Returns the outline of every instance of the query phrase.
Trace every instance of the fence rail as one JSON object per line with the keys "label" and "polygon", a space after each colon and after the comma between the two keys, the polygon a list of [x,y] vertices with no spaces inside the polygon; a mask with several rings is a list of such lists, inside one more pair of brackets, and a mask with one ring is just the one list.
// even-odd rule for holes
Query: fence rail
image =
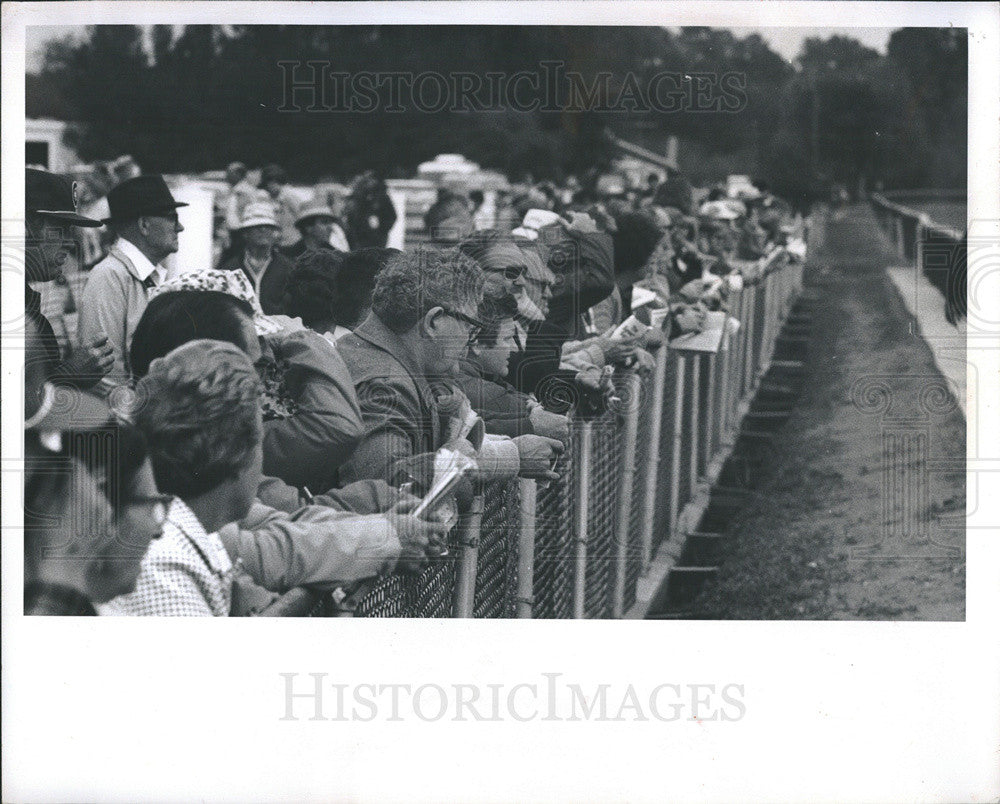
{"label": "fence rail", "polygon": [[637,587],[664,541],[681,539],[684,508],[706,484],[709,467],[731,444],[744,406],[770,362],[780,325],[801,288],[802,264],[780,248],[750,267],[743,289],[730,295],[728,318],[739,324],[734,335],[726,322],[718,333],[685,346],[683,338],[656,351],[655,369],[645,377],[626,370],[615,375],[620,405],[597,419],[572,423],[572,444],[556,466],[561,478],[542,488],[533,481],[515,480],[485,484],[455,529],[448,557],[434,562],[417,577],[392,575],[367,583],[337,606],[326,605],[320,595],[295,589],[285,595],[263,616],[328,616],[335,609],[366,617],[621,618],[637,606]]}
{"label": "fence rail", "polygon": [[881,228],[886,232],[900,257],[918,267],[923,274],[944,296],[948,308],[955,319],[965,316],[966,285],[965,232],[934,222],[928,214],[899,203],[895,199],[918,201],[927,198],[962,198],[962,194],[955,191],[937,191],[936,195],[925,191],[896,191],[892,201],[884,195],[874,194],[870,198],[872,208]]}

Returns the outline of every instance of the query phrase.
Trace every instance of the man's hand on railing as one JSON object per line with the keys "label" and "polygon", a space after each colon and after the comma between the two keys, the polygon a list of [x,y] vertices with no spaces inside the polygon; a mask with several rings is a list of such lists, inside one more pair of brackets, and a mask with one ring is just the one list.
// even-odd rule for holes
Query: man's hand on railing
{"label": "man's hand on railing", "polygon": [[599,342],[604,353],[605,357],[606,363],[624,363],[635,356],[636,351],[639,347],[639,338],[633,338],[620,340],[611,338],[606,335],[599,337]]}
{"label": "man's hand on railing", "polygon": [[569,440],[569,419],[565,416],[550,412],[540,406],[536,406],[530,411],[529,418],[534,430],[534,434],[557,440],[566,445]]}
{"label": "man's hand on railing", "polygon": [[517,437],[513,439],[518,448],[520,463],[519,476],[530,479],[551,480],[559,479],[558,473],[552,471],[551,467],[555,460],[564,450],[564,444],[560,441],[542,436],[529,434]]}
{"label": "man's hand on railing", "polygon": [[394,527],[402,547],[397,563],[397,571],[409,574],[419,573],[427,559],[441,556],[447,552],[447,544],[446,540],[449,527],[446,523],[435,521],[425,521],[410,514],[421,501],[413,495],[404,495],[385,515],[390,524]]}
{"label": "man's hand on railing", "polygon": [[652,372],[655,367],[656,360],[649,352],[644,349],[638,349],[636,352],[636,361],[633,369],[640,374],[646,374]]}
{"label": "man's hand on railing", "polygon": [[675,321],[681,333],[698,332],[703,329],[707,312],[703,306],[697,303],[693,304],[678,303],[672,307],[672,313]]}

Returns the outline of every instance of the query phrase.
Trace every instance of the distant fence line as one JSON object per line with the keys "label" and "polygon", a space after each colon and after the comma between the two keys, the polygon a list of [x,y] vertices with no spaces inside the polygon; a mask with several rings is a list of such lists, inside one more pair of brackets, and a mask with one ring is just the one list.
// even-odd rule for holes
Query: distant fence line
{"label": "distant fence line", "polygon": [[942,190],[903,190],[871,195],[870,202],[877,220],[892,242],[899,256],[919,268],[923,274],[945,297],[948,319],[953,323],[966,316],[966,261],[965,232],[936,222],[926,213],[905,205],[927,200],[965,202],[966,191]]}

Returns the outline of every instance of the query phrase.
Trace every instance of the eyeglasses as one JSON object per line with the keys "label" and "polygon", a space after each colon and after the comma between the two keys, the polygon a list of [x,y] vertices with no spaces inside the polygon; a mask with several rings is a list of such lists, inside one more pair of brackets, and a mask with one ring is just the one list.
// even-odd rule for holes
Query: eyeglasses
{"label": "eyeglasses", "polygon": [[511,282],[515,282],[520,279],[523,279],[526,275],[527,269],[527,265],[507,265],[502,268],[492,269],[488,268],[486,273],[492,273],[501,274],[507,280]]}
{"label": "eyeglasses", "polygon": [[155,524],[159,526],[164,524],[167,519],[169,508],[174,499],[173,495],[154,495],[150,496],[134,496],[129,498],[126,502],[127,507],[140,506],[148,507],[150,517]]}
{"label": "eyeglasses", "polygon": [[442,307],[442,311],[447,315],[460,321],[468,325],[470,329],[468,336],[468,342],[471,343],[485,327],[483,322],[465,314],[447,307]]}

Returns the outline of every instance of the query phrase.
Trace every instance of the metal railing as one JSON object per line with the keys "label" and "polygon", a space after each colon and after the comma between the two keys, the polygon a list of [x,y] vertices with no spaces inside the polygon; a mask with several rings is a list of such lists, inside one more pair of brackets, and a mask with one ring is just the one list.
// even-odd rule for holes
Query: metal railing
{"label": "metal railing", "polygon": [[[966,293],[965,232],[934,222],[928,214],[904,205],[879,194],[873,194],[870,199],[872,208],[880,227],[885,231],[900,257],[918,267],[923,274],[942,294],[955,318],[964,317]],[[914,203],[926,198],[939,199],[965,198],[952,191],[897,191],[893,196]]]}
{"label": "metal railing", "polygon": [[[734,335],[728,323],[717,333],[685,348],[683,338],[656,351],[654,371],[644,376],[625,370],[615,375],[620,405],[597,419],[573,422],[571,446],[556,465],[561,479],[543,487],[524,479],[485,484],[453,532],[449,557],[434,562],[417,577],[391,575],[367,584],[361,593],[340,603],[339,610],[366,617],[621,618],[637,605],[637,586],[665,542],[682,539],[684,509],[707,484],[710,467],[731,448],[746,403],[769,365],[781,323],[801,288],[803,266],[780,247],[751,267],[742,290],[730,294],[728,316],[739,324]],[[292,590],[263,616],[328,616],[333,607],[322,605],[321,595]]]}

